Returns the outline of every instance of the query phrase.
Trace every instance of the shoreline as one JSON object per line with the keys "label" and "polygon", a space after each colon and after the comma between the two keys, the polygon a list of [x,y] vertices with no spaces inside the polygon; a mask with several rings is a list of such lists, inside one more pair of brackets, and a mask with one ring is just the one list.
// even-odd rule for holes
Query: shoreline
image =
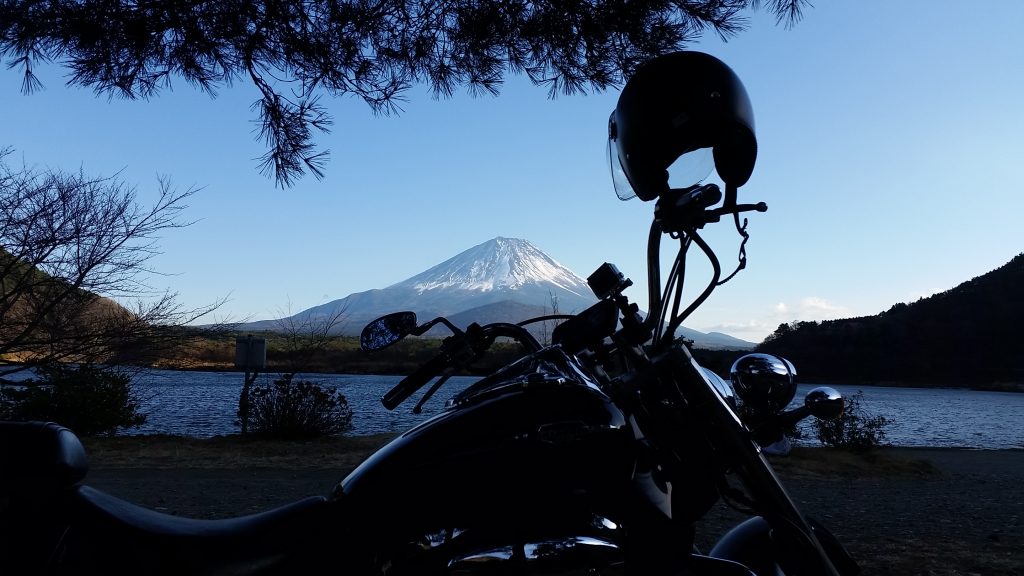
{"label": "shoreline", "polygon": [[[851,387],[929,389],[952,391],[958,390],[980,392],[1024,393],[1024,382],[1012,381],[999,381],[969,385],[957,384],[928,384],[917,381],[883,381],[861,382],[824,378],[813,382],[799,382],[802,384],[846,386]],[[124,367],[134,370],[165,370],[187,372],[235,373],[244,374],[244,370],[235,367],[231,364],[180,365],[166,364],[165,365],[129,366]],[[344,370],[316,371],[302,371],[301,374],[318,375],[316,374],[335,375],[378,376],[401,377],[407,375],[403,373],[393,373],[376,370],[361,370],[358,365]],[[275,374],[282,373],[275,369],[266,369],[264,374]],[[17,382],[6,382],[0,379],[0,384],[17,384]],[[9,365],[15,365],[19,363],[8,362]],[[747,353],[738,350],[737,354]],[[474,374],[463,374],[469,376]]]}
{"label": "shoreline", "polygon": [[869,383],[822,380],[808,384],[834,385],[838,386],[876,388],[904,388],[922,390],[966,391],[977,392],[991,392],[1024,393],[1024,383],[1003,383],[981,384],[970,386],[952,384],[944,385],[937,384],[928,386],[918,382],[902,382],[898,381]]}

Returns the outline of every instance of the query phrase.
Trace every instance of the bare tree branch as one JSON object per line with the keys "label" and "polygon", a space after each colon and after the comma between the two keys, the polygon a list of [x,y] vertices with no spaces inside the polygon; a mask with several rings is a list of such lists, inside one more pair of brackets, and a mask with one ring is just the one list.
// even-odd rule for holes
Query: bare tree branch
{"label": "bare tree branch", "polygon": [[[470,0],[222,0],[214,3],[195,0],[24,1],[0,0],[0,56],[9,58],[8,67],[21,70],[23,92],[34,92],[43,86],[32,70],[36,62],[59,61],[71,71],[69,84],[91,87],[97,94],[134,99],[155,97],[177,78],[212,95],[238,81],[251,81],[263,95],[254,106],[260,117],[260,137],[270,149],[260,160],[260,170],[273,175],[278,185],[287,186],[308,171],[321,178],[328,152],[316,148],[313,134],[327,130],[331,121],[317,104],[316,95],[361,97],[376,114],[395,112],[404,92],[414,83],[426,83],[435,96],[449,97],[462,85],[472,94],[498,94],[506,73],[524,74],[554,96],[618,86],[640,62],[662,53],[683,48],[709,30],[726,39],[744,29],[743,11],[760,8],[760,0]],[[766,7],[787,27],[798,21],[806,0],[769,0]]]}
{"label": "bare tree branch", "polygon": [[347,316],[347,306],[339,306],[327,311],[314,312],[310,310],[297,314],[292,314],[289,301],[288,309],[279,312],[281,318],[276,321],[276,331],[281,334],[284,340],[285,372],[295,373],[308,369],[314,356],[326,349],[328,345],[338,338],[339,331]]}
{"label": "bare tree branch", "polygon": [[[222,302],[195,309],[183,309],[172,293],[155,294],[142,280],[151,257],[157,254],[157,236],[164,231],[189,225],[178,218],[195,190],[177,191],[165,180],[160,180],[157,198],[148,208],[137,203],[135,190],[114,178],[90,178],[81,173],[72,174],[21,167],[13,170],[4,160],[10,151],[0,151],[0,376],[12,370],[1,365],[4,360],[35,364],[52,361],[110,361],[127,356],[142,358],[145,352],[156,353],[159,346],[184,337],[182,326],[218,308]],[[136,299],[135,307],[129,310],[112,299]]]}

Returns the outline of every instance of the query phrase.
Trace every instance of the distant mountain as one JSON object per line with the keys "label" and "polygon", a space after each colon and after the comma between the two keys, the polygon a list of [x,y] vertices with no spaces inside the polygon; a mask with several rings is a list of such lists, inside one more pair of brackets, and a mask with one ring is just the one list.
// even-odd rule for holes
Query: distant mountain
{"label": "distant mountain", "polygon": [[699,347],[707,349],[740,350],[749,350],[754,348],[756,344],[719,332],[701,333],[697,331],[688,329],[684,327],[680,331],[681,334],[691,339],[696,339],[692,336],[686,335],[691,332],[698,335],[701,343]]}
{"label": "distant mountain", "polygon": [[[464,327],[473,322],[516,322],[540,315],[551,314],[555,308],[561,313],[576,313],[597,302],[585,280],[525,240],[498,237],[471,248],[406,280],[384,288],[357,293],[298,313],[289,319],[294,322],[315,321],[328,318],[343,309],[345,319],[338,332],[345,335],[357,335],[365,324],[384,314],[402,310],[412,310],[423,321],[444,315],[457,326]],[[695,341],[697,347],[751,349],[753,344],[721,334],[706,334],[683,328],[683,335]],[[264,320],[238,325],[241,330],[272,331],[281,329],[282,320]]]}
{"label": "distant mountain", "polygon": [[910,304],[896,304],[887,311],[874,316],[818,322],[803,322],[781,326],[759,346],[757,350],[784,355],[794,362],[804,380],[867,382],[901,382],[978,387],[1024,388],[1024,341],[1020,336],[1024,321],[1024,253],[1002,267],[943,292]]}
{"label": "distant mountain", "polygon": [[61,275],[54,276],[35,266],[28,257],[15,255],[0,245],[0,358],[13,362],[74,361],[108,361],[124,347],[139,350],[139,342],[128,339],[138,338],[146,331],[145,320],[110,298],[99,295],[69,281]]}

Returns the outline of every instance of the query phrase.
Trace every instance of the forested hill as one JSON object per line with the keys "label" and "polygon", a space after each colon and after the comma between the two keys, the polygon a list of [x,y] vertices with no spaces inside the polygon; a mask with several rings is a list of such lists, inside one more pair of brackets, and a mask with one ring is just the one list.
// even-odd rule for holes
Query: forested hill
{"label": "forested hill", "polygon": [[781,355],[795,362],[803,382],[897,383],[1024,390],[1024,254],[1020,254],[1004,266],[949,290],[910,304],[898,304],[876,316],[817,322],[804,322],[782,325],[756,349]]}

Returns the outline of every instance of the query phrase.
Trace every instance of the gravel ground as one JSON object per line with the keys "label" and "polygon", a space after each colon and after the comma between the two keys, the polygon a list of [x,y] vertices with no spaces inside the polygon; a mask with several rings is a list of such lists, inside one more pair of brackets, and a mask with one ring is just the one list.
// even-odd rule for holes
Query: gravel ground
{"label": "gravel ground", "polygon": [[[980,451],[941,449],[891,449],[884,452],[884,461],[876,468],[807,472],[802,466],[776,460],[775,467],[800,510],[829,527],[863,567],[865,574],[938,576],[971,575],[1024,575],[1024,451]],[[720,504],[707,520],[708,532],[719,533],[743,518]]]}
{"label": "gravel ground", "polygon": [[[774,460],[773,464],[799,508],[828,526],[860,562],[866,574],[1024,576],[1024,451],[984,451],[945,449],[887,449],[865,458],[814,449],[803,449],[790,458]],[[311,455],[324,448],[316,446],[295,452],[307,466],[265,466],[269,460],[259,460],[251,467],[244,457],[219,466],[215,460],[207,461],[202,468],[187,468],[190,457],[186,450],[177,461],[167,456],[116,458],[116,448],[93,457],[93,469],[86,483],[130,501],[176,515],[213,518],[258,512],[311,494],[325,494],[362,456],[358,450],[339,460],[332,455],[322,458],[328,469],[309,464]],[[707,546],[743,517],[719,504],[700,525],[700,544]],[[359,448],[365,451],[380,441]]]}

